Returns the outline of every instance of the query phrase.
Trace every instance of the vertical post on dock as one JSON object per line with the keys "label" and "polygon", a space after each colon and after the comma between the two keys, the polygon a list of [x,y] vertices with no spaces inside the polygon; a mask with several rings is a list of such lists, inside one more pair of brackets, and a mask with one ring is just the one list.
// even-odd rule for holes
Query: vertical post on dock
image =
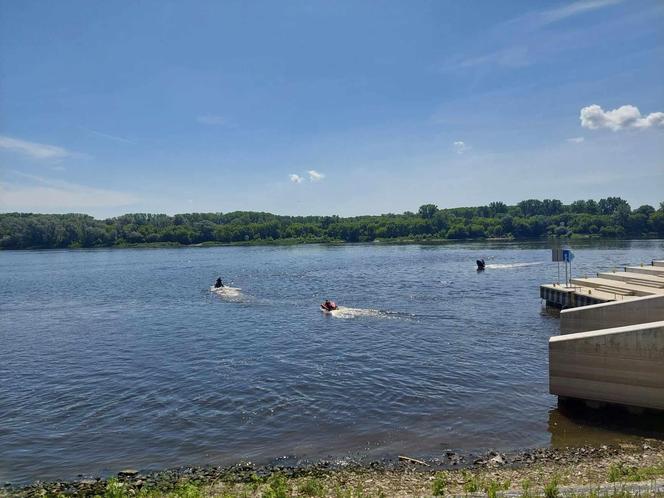
{"label": "vertical post on dock", "polygon": [[560,261],[563,261],[563,251],[561,247],[556,247],[552,248],[552,261],[557,262],[558,270],[558,278],[557,283],[560,284]]}
{"label": "vertical post on dock", "polygon": [[[563,258],[562,258],[565,263],[565,267],[566,287],[569,287],[571,284],[571,271],[572,269],[571,264],[574,257],[573,253],[569,247],[563,249],[562,254],[563,252]],[[568,263],[569,265],[569,275],[568,272]]]}
{"label": "vertical post on dock", "polygon": [[568,275],[567,266],[567,262],[565,262],[565,287],[568,287]]}

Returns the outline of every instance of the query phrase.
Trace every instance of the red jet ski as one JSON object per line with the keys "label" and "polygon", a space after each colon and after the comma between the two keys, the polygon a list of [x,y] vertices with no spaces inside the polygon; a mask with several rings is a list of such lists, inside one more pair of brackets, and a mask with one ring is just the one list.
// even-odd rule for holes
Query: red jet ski
{"label": "red jet ski", "polygon": [[321,310],[328,313],[338,309],[338,307],[335,302],[328,300],[325,301],[325,302],[320,305]]}

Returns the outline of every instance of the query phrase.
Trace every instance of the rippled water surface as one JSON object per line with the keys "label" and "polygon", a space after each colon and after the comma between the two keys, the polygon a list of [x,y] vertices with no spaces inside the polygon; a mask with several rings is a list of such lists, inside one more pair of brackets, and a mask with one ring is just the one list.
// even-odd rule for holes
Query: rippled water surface
{"label": "rippled water surface", "polygon": [[[191,464],[227,464],[245,457],[260,462],[285,454],[311,458],[352,454],[376,456],[404,453],[435,456],[448,449],[471,451],[489,447],[507,449],[555,444],[567,422],[555,409],[556,399],[547,392],[547,339],[558,332],[558,318],[542,311],[537,285],[557,279],[557,269],[545,244],[481,244],[438,246],[322,246],[0,252],[0,479],[16,482],[112,472],[129,466],[144,469]],[[639,241],[576,247],[575,274],[649,261],[664,255],[664,241]],[[317,305],[328,296],[344,308],[331,316],[320,312]],[[210,285],[219,274],[234,288],[219,293],[210,291]],[[474,260],[484,256],[488,270],[477,274]]]}

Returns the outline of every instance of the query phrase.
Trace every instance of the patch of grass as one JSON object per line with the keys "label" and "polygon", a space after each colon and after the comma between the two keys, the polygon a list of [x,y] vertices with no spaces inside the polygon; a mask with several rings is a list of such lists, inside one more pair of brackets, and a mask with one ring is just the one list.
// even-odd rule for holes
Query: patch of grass
{"label": "patch of grass", "polygon": [[544,494],[545,498],[558,498],[560,495],[559,486],[559,482],[558,477],[554,476],[549,482],[547,482],[544,488]]}
{"label": "patch of grass", "polygon": [[299,487],[299,492],[306,496],[317,497],[321,497],[325,496],[325,487],[323,483],[319,480],[315,478],[310,478],[304,483]]}
{"label": "patch of grass", "polygon": [[522,492],[520,496],[520,498],[533,498],[532,485],[530,479],[526,478],[521,482],[521,486]]}
{"label": "patch of grass", "polygon": [[248,498],[257,496],[256,490],[252,488],[250,484],[239,484],[225,483],[223,484],[207,488],[203,487],[203,497],[208,498]]}
{"label": "patch of grass", "polygon": [[626,469],[622,463],[617,463],[610,466],[608,474],[608,478],[609,482],[616,482],[622,480],[626,473]]}
{"label": "patch of grass", "polygon": [[334,490],[334,496],[337,498],[352,498],[352,489],[348,488],[342,488],[341,486],[337,485]]}
{"label": "patch of grass", "polygon": [[496,498],[499,491],[505,490],[509,489],[510,483],[509,479],[503,482],[502,481],[489,479],[484,482],[483,487],[487,494],[487,498]]}
{"label": "patch of grass", "polygon": [[201,498],[202,496],[201,489],[196,485],[192,483],[187,483],[176,486],[172,493],[173,498]]}
{"label": "patch of grass", "polygon": [[[123,487],[122,490],[123,492],[122,497],[133,498],[159,498],[163,497],[176,498],[203,498],[204,494],[201,485],[193,482],[185,482],[178,484],[170,491],[166,491],[156,488],[144,488],[137,492],[128,490]],[[103,498],[109,498],[109,494],[105,494]],[[116,494],[113,498],[119,498]]]}
{"label": "patch of grass", "polygon": [[479,476],[474,475],[471,471],[463,470],[462,475],[464,481],[463,488],[465,492],[470,493],[478,492],[482,487],[482,481]]}
{"label": "patch of grass", "polygon": [[608,476],[609,482],[615,482],[624,481],[635,482],[653,479],[664,474],[664,465],[645,467],[628,466],[621,462],[611,465],[609,469]]}
{"label": "patch of grass", "polygon": [[255,473],[251,473],[249,485],[253,490],[253,491],[257,491],[260,485],[261,484],[266,480]]}
{"label": "patch of grass", "polygon": [[[142,488],[135,496],[138,498],[159,498],[165,494],[158,489],[152,488]],[[128,492],[125,496],[131,496]]]}
{"label": "patch of grass", "polygon": [[367,493],[362,486],[355,487],[344,487],[336,486],[334,490],[334,496],[337,498],[385,498],[385,494],[381,491],[377,491],[375,494],[371,492]]}
{"label": "patch of grass", "polygon": [[123,483],[119,482],[116,478],[108,479],[105,490],[104,494],[104,498],[123,498],[128,494]]}
{"label": "patch of grass", "polygon": [[289,484],[287,479],[281,474],[276,473],[271,475],[267,482],[267,486],[262,495],[265,498],[287,498],[290,494]]}
{"label": "patch of grass", "polygon": [[435,476],[432,485],[432,494],[435,496],[444,496],[449,482],[449,476],[447,472],[438,472]]}

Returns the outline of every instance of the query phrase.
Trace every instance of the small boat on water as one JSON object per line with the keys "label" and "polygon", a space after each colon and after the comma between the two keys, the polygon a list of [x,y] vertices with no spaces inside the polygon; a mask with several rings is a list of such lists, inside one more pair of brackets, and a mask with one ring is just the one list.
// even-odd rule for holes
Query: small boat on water
{"label": "small boat on water", "polygon": [[338,307],[335,302],[328,300],[327,300],[319,306],[324,313],[330,313],[338,309]]}

